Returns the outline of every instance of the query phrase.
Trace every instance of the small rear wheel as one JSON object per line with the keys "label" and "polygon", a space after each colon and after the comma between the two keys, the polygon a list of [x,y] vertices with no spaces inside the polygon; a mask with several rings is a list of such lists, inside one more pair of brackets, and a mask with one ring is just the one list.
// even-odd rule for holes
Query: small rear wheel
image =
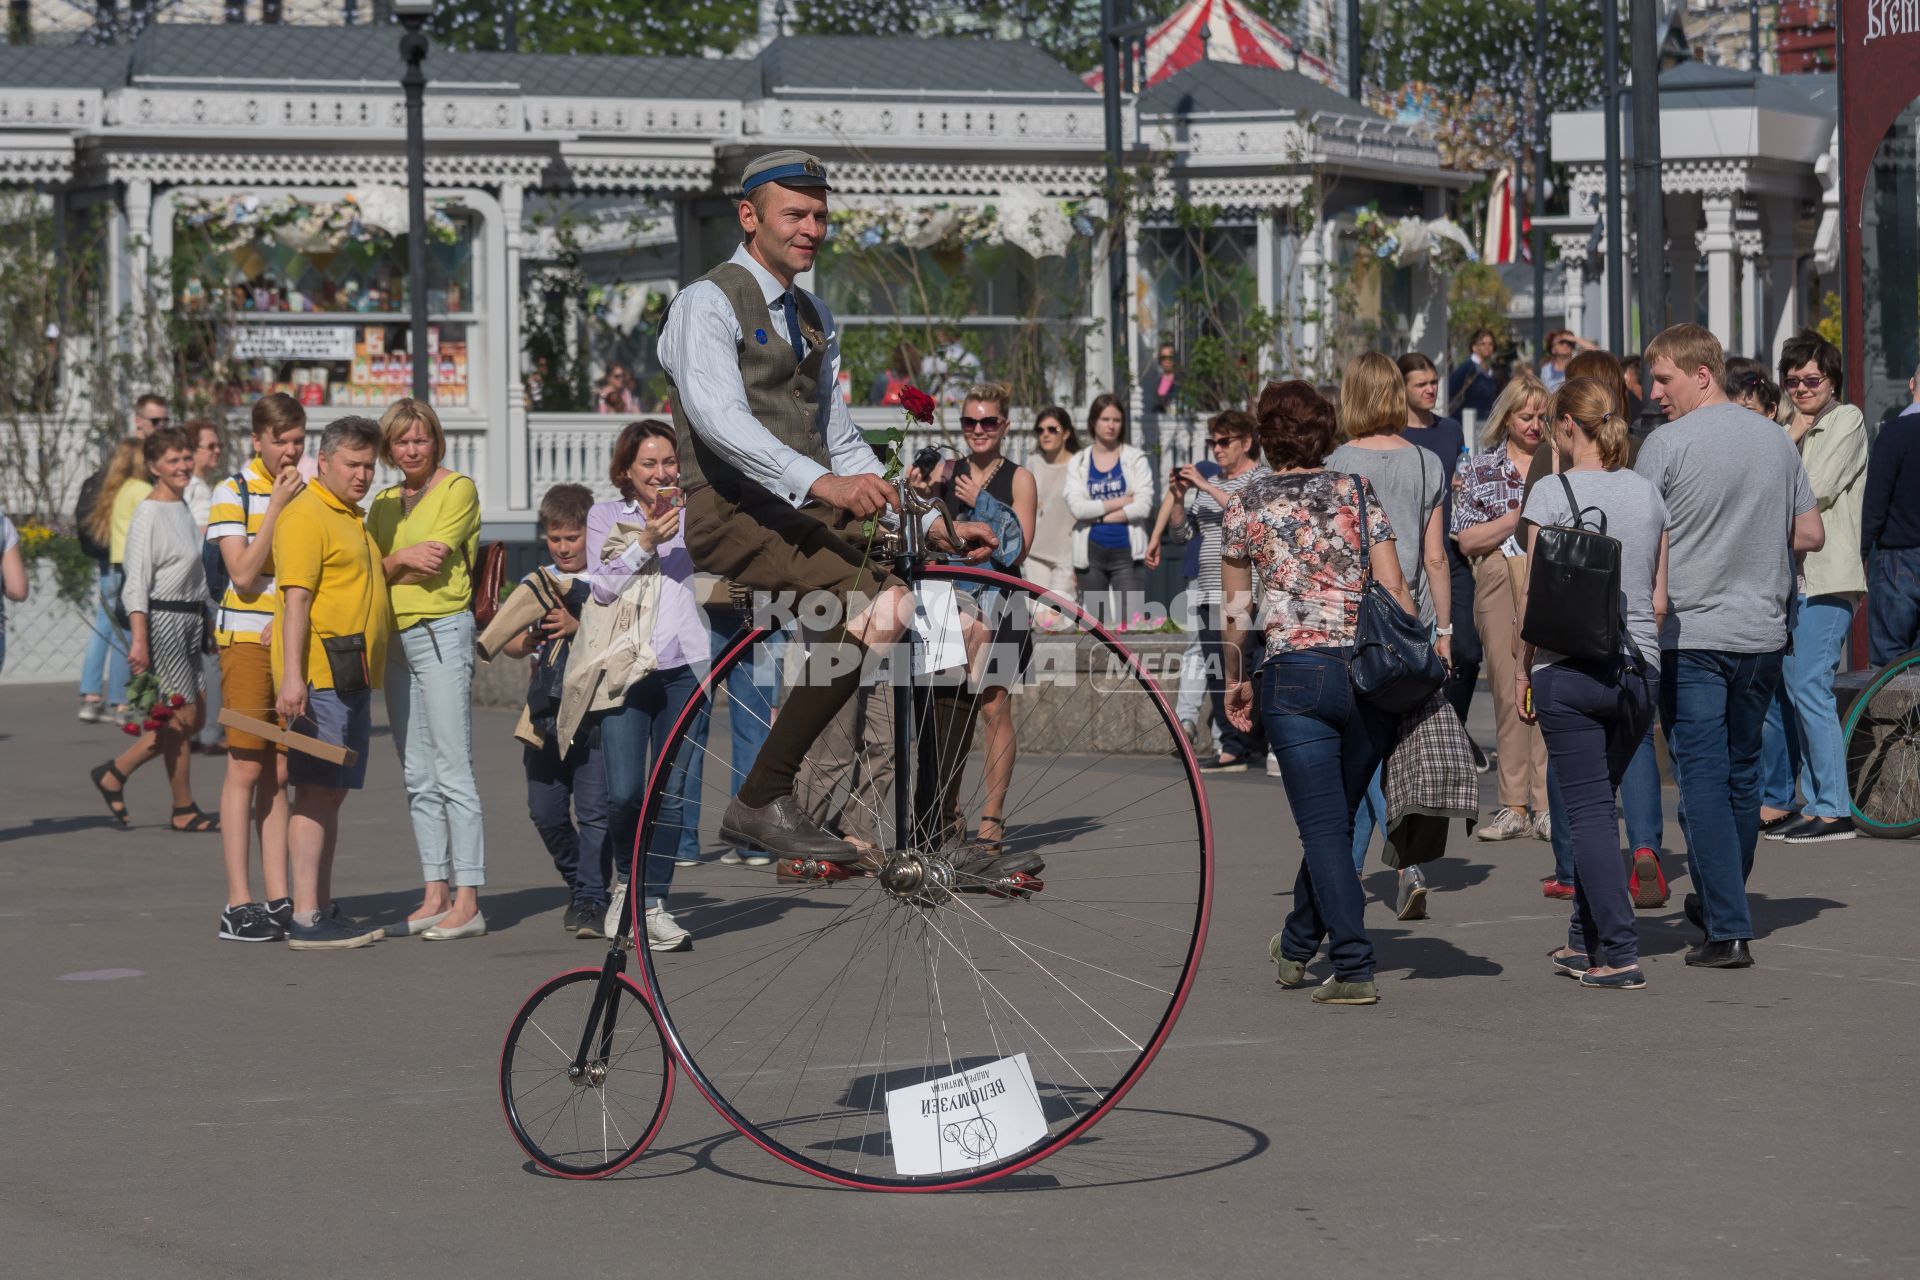
{"label": "small rear wheel", "polygon": [[1851,808],[1857,829],[1868,835],[1892,840],[1920,835],[1920,650],[1901,656],[1872,675],[1845,715],[1844,738]]}
{"label": "small rear wheel", "polygon": [[585,968],[558,975],[533,992],[512,1022],[502,1052],[499,1075],[502,1102],[513,1137],[539,1167],[557,1176],[578,1179],[602,1178],[625,1167],[646,1149],[663,1124],[672,1094],[673,1067],[650,1007],[641,989],[626,975]]}

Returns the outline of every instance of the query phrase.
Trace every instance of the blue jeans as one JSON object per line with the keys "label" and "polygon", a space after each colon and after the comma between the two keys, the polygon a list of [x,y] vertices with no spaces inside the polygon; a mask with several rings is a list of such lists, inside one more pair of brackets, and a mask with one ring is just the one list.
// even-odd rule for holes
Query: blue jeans
{"label": "blue jeans", "polygon": [[111,707],[125,702],[128,678],[127,638],[115,623],[111,603],[118,600],[124,581],[124,569],[113,567],[101,571],[96,609],[84,658],[79,693],[88,697],[104,695],[104,702]]}
{"label": "blue jeans", "polygon": [[1787,811],[1796,809],[1797,781],[1803,766],[1798,718],[1785,687],[1783,658],[1783,679],[1770,698],[1763,730],[1760,791],[1761,805],[1766,808]]}
{"label": "blue jeans", "polygon": [[1664,823],[1662,785],[1651,717],[1640,744],[1629,763],[1620,785],[1620,800],[1630,849],[1647,848],[1659,852],[1664,838]]}
{"label": "blue jeans", "polygon": [[1873,665],[1881,666],[1920,646],[1920,548],[1882,549],[1874,553],[1868,575],[1869,657]]}
{"label": "blue jeans", "polygon": [[1637,935],[1626,867],[1618,846],[1617,793],[1635,755],[1642,749],[1653,718],[1653,690],[1648,674],[1637,665],[1555,663],[1539,669],[1533,680],[1538,719],[1550,756],[1549,787],[1566,818],[1553,817],[1556,847],[1564,824],[1575,857],[1569,880],[1575,891],[1568,947],[1589,956],[1591,964],[1624,967],[1638,964]]}
{"label": "blue jeans", "polygon": [[1761,741],[1767,706],[1780,679],[1781,653],[1754,654],[1682,649],[1662,655],[1660,716],[1679,786],[1692,875],[1697,889],[1709,941],[1753,938],[1753,929],[1744,886],[1752,868],[1758,830]]}
{"label": "blue jeans", "polygon": [[1373,947],[1363,928],[1363,892],[1351,860],[1354,814],[1368,783],[1390,747],[1398,718],[1375,709],[1354,695],[1344,660],[1324,652],[1304,651],[1279,655],[1265,663],[1260,694],[1265,731],[1278,759],[1289,803],[1304,851],[1293,892],[1293,906],[1282,931],[1281,954],[1302,963],[1312,958],[1325,938],[1337,976],[1346,982],[1372,979],[1375,963]]}
{"label": "blue jeans", "polygon": [[608,808],[606,774],[601,750],[590,733],[563,759],[551,738],[541,747],[523,746],[523,766],[526,778],[529,816],[569,890],[573,903],[602,908],[607,904],[611,862],[607,833]]}
{"label": "blue jeans", "polygon": [[[1562,884],[1574,884],[1576,866],[1575,851],[1569,812],[1550,753],[1546,775],[1549,800],[1550,843],[1554,859],[1554,878]],[[1536,708],[1541,698],[1537,687],[1535,693]]]}
{"label": "blue jeans", "polygon": [[1384,829],[1386,822],[1386,803],[1384,798],[1383,765],[1375,769],[1356,808],[1351,849],[1355,873],[1363,873],[1367,851],[1376,828]]}
{"label": "blue jeans", "polygon": [[397,633],[390,641],[384,691],[395,744],[402,761],[410,816],[425,882],[445,881],[456,887],[477,887],[485,884],[484,824],[473,762],[471,685],[475,659],[473,614],[465,611],[418,622]]}
{"label": "blue jeans", "polygon": [[[731,749],[728,796],[736,794],[768,734],[778,694],[778,671],[774,640],[770,637],[755,647],[755,661],[736,664],[728,674],[725,686],[728,700]],[[704,764],[713,703],[709,700],[688,730],[692,745],[683,772],[678,778],[682,809],[682,824],[675,852],[684,861],[698,858]],[[715,610],[709,613],[712,656],[717,659],[745,620],[735,610]]]}
{"label": "blue jeans", "polygon": [[[631,687],[622,706],[602,713],[599,722],[608,793],[610,855],[616,872],[630,866],[638,848],[638,823],[651,772],[664,751],[668,736],[683,712],[697,682],[691,665],[651,672]],[[664,788],[658,813],[654,816],[643,875],[643,889],[647,907],[661,906],[672,881],[675,855],[685,822],[683,796],[675,787]]]}
{"label": "blue jeans", "polygon": [[1783,659],[1780,684],[1768,711],[1763,742],[1761,804],[1774,809],[1791,810],[1794,806],[1794,779],[1797,774],[1805,815],[1826,818],[1846,817],[1850,811],[1845,751],[1833,686],[1851,629],[1854,605],[1842,596],[1801,597],[1791,650]]}

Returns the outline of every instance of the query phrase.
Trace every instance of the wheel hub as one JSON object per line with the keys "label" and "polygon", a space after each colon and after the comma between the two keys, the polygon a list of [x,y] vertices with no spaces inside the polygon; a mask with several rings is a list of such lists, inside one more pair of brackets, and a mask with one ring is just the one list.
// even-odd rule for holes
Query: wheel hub
{"label": "wheel hub", "polygon": [[945,859],[907,852],[890,858],[878,874],[881,884],[886,891],[903,900],[919,906],[932,906],[951,894],[955,878],[952,864]]}
{"label": "wheel hub", "polygon": [[569,1066],[567,1070],[567,1078],[576,1088],[600,1087],[604,1084],[609,1070],[608,1066],[603,1060],[587,1063],[584,1067]]}

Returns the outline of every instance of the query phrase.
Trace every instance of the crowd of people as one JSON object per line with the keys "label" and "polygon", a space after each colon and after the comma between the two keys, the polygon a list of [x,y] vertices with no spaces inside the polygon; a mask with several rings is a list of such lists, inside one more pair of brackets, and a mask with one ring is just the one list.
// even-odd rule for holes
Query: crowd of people
{"label": "crowd of people", "polygon": [[[1490,755],[1463,727],[1481,673],[1493,698],[1495,807],[1477,838],[1551,842],[1545,896],[1572,901],[1570,929],[1549,964],[1594,989],[1642,988],[1634,912],[1667,903],[1657,725],[1673,764],[1694,889],[1683,908],[1704,936],[1686,963],[1724,969],[1753,963],[1746,884],[1760,837],[1805,845],[1853,834],[1832,684],[1863,592],[1876,663],[1920,643],[1920,403],[1874,435],[1843,398],[1840,353],[1813,332],[1786,343],[1777,370],[1727,358],[1707,330],[1683,323],[1628,361],[1562,333],[1539,368],[1501,368],[1486,330],[1447,376],[1421,354],[1356,356],[1333,388],[1286,380],[1207,420],[1207,459],[1172,467],[1161,490],[1150,455],[1130,438],[1128,396],[1093,395],[1082,421],[1057,406],[1037,413],[1025,465],[1008,456],[1012,393],[943,347],[941,373],[973,375],[956,395],[962,451],[911,463],[910,482],[959,515],[926,535],[941,552],[1034,581],[1109,621],[1129,619],[1170,547],[1183,555],[1180,729],[1197,743],[1213,718],[1212,774],[1266,768],[1281,780],[1303,848],[1291,913],[1269,949],[1283,986],[1298,986],[1323,944],[1335,970],[1315,1001],[1364,1005],[1377,999],[1359,875],[1378,831],[1399,919],[1422,919],[1452,817],[1481,818],[1477,774]],[[659,341],[674,421],[635,417],[620,430],[607,465],[612,501],[569,483],[543,494],[538,514],[548,562],[483,608],[478,488],[446,465],[447,439],[433,408],[413,399],[327,423],[310,458],[305,409],[282,393],[252,405],[249,458],[234,473],[217,423],[173,424],[164,399],[142,397],[129,433],[83,490],[78,520],[100,562],[98,613],[80,691],[80,720],[121,723],[135,740],[90,776],[115,821],[131,822],[130,779],[160,759],[172,794],[171,829],[220,837],[226,886],[218,937],[329,951],[400,935],[442,941],[484,937],[487,848],[474,756],[473,681],[478,660],[524,660],[530,676],[520,725],[528,816],[570,895],[562,927],[585,939],[617,929],[646,781],[699,682],[741,620],[738,590],[825,590],[872,607],[813,635],[797,682],[750,664],[728,677],[733,770],[718,862],[763,867],[778,857],[851,864],[879,837],[830,812],[832,796],[891,785],[891,709],[859,659],[905,632],[904,586],[853,547],[856,526],[898,504],[883,464],[846,415],[832,315],[795,282],[825,231],[824,176],[811,158],[781,152],[750,165],[739,252],[675,299]],[[367,779],[376,688],[391,724],[424,890],[404,922],[375,929],[349,918],[331,896],[341,806]],[[947,777],[939,818],[979,866],[1010,874],[1005,804],[1018,757],[1008,688],[985,685],[969,703],[984,764],[979,813],[963,813]],[[649,947],[691,944],[667,908],[677,868],[700,865],[700,774],[690,768],[663,800],[633,893]],[[194,803],[191,759],[217,703],[229,709],[218,814]],[[1360,659],[1389,633],[1413,655],[1390,697]],[[1178,395],[1170,347],[1139,388],[1154,412]],[[904,348],[874,393],[901,402],[924,363]],[[8,523],[4,593],[26,594]],[[1667,420],[1655,431],[1637,427],[1642,393]],[[371,493],[377,463],[401,480]],[[708,754],[702,711],[692,760]]]}

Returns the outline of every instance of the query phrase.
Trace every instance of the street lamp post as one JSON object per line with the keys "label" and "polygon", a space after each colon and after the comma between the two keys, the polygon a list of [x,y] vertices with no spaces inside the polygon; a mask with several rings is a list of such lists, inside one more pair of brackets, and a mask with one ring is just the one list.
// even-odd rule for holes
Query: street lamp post
{"label": "street lamp post", "polygon": [[1605,304],[1608,322],[1608,349],[1620,356],[1627,354],[1626,293],[1624,281],[1624,225],[1625,211],[1621,177],[1620,132],[1620,97],[1618,0],[1602,0],[1603,14],[1604,153],[1605,181]]}
{"label": "street lamp post", "polygon": [[1535,361],[1539,363],[1548,353],[1544,349],[1545,230],[1541,220],[1546,211],[1546,176],[1547,150],[1544,81],[1546,62],[1547,0],[1535,0],[1534,61],[1533,179],[1530,194],[1532,277],[1533,292],[1532,339]]}
{"label": "street lamp post", "polygon": [[1124,346],[1128,305],[1126,244],[1123,220],[1122,172],[1124,140],[1121,71],[1121,17],[1119,0],[1101,0],[1103,101],[1106,151],[1105,162],[1106,194],[1108,205],[1109,374],[1114,392],[1124,394],[1124,379],[1130,374],[1128,354]]}
{"label": "street lamp post", "polygon": [[[1661,35],[1655,0],[1632,0],[1631,10],[1633,175],[1638,255],[1637,287],[1640,315],[1640,348],[1666,326],[1666,234],[1661,169],[1659,76]],[[1643,397],[1640,430],[1649,432],[1664,418],[1652,395]],[[1691,226],[1682,231],[1691,237]]]}
{"label": "street lamp post", "polygon": [[393,0],[392,10],[405,29],[399,47],[406,68],[402,78],[405,97],[407,182],[408,186],[409,348],[412,371],[412,397],[424,403],[428,400],[431,364],[428,354],[426,243],[427,232],[424,131],[424,94],[427,81],[423,68],[430,44],[423,28],[433,9],[432,0]]}

